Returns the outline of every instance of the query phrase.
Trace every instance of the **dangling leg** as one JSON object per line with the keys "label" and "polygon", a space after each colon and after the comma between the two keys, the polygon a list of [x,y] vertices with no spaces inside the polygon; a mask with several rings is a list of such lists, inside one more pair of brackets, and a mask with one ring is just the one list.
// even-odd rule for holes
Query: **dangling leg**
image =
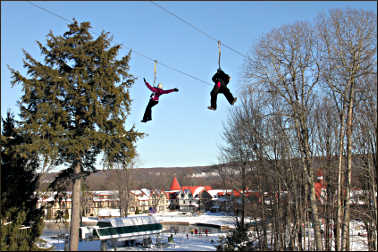
{"label": "dangling leg", "polygon": [[143,118],[141,122],[146,122],[148,121],[147,118],[151,117],[151,100],[153,99],[150,99],[145,111]]}
{"label": "dangling leg", "polygon": [[152,120],[152,107],[158,103],[159,102],[152,100],[154,99],[150,99],[145,111],[142,122],[146,122],[150,120]]}
{"label": "dangling leg", "polygon": [[147,119],[148,121],[152,120],[152,107],[158,104],[158,101],[152,100],[151,98],[151,106],[149,116]]}
{"label": "dangling leg", "polygon": [[219,86],[218,85],[214,85],[214,86],[211,92],[210,91],[211,99],[211,106],[207,107],[211,110],[216,110],[217,106],[217,97],[219,89]]}
{"label": "dangling leg", "polygon": [[226,86],[222,86],[220,92],[224,94],[229,103],[232,105],[236,102],[237,98],[232,95],[228,87]]}

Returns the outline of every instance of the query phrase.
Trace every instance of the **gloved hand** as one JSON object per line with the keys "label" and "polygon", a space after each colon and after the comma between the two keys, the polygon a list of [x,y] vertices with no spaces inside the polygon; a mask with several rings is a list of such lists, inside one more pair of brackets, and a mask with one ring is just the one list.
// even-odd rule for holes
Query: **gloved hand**
{"label": "gloved hand", "polygon": [[147,82],[145,78],[143,78],[144,82],[146,83]]}
{"label": "gloved hand", "polygon": [[176,92],[180,91],[176,88],[174,88],[174,91]]}

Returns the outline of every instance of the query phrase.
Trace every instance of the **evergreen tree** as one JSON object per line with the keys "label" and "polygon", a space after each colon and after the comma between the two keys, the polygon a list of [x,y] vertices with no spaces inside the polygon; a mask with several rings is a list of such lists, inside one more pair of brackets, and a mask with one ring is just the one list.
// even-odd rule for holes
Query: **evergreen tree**
{"label": "evergreen tree", "polygon": [[6,120],[2,120],[1,151],[1,199],[0,222],[0,250],[30,250],[35,248],[35,242],[40,235],[43,229],[42,210],[37,208],[37,198],[35,193],[39,177],[35,172],[39,165],[39,160],[36,152],[29,152],[22,148],[23,144],[31,143],[31,138],[21,134],[16,128],[16,123],[12,114],[8,111]]}
{"label": "evergreen tree", "polygon": [[51,31],[47,37],[47,46],[37,41],[45,62],[39,62],[24,50],[25,58],[24,64],[29,77],[23,76],[20,72],[10,68],[12,75],[12,85],[22,84],[24,93],[20,101],[20,115],[24,121],[22,129],[33,136],[33,142],[27,148],[39,151],[41,155],[53,160],[55,165],[65,164],[69,166],[63,173],[73,181],[70,241],[70,250],[77,250],[78,246],[80,215],[80,195],[81,179],[95,170],[95,162],[98,155],[103,152],[105,158],[104,163],[110,167],[114,163],[128,161],[136,155],[135,143],[143,134],[136,131],[134,126],[127,130],[124,124],[130,112],[131,100],[129,90],[135,79],[132,75],[128,74],[131,51],[125,56],[120,59],[116,58],[122,45],[111,46],[111,40],[108,33],[102,32],[95,40],[89,32],[90,22],[79,23],[75,20],[68,26],[69,30],[61,36],[55,36]]}

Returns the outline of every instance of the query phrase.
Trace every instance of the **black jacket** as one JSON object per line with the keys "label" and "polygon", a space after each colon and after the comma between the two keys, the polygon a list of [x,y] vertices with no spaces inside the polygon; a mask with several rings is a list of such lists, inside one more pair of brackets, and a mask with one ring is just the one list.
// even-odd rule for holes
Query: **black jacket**
{"label": "black jacket", "polygon": [[229,83],[230,77],[229,75],[225,73],[220,69],[218,69],[216,73],[213,75],[212,80],[215,84],[217,84],[219,80],[222,84],[227,85]]}

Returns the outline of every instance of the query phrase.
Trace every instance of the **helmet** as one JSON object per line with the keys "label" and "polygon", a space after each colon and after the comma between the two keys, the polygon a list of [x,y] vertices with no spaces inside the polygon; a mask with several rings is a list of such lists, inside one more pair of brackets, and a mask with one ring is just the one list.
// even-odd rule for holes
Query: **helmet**
{"label": "helmet", "polygon": [[159,83],[158,86],[158,88],[162,89],[163,87],[162,83]]}

